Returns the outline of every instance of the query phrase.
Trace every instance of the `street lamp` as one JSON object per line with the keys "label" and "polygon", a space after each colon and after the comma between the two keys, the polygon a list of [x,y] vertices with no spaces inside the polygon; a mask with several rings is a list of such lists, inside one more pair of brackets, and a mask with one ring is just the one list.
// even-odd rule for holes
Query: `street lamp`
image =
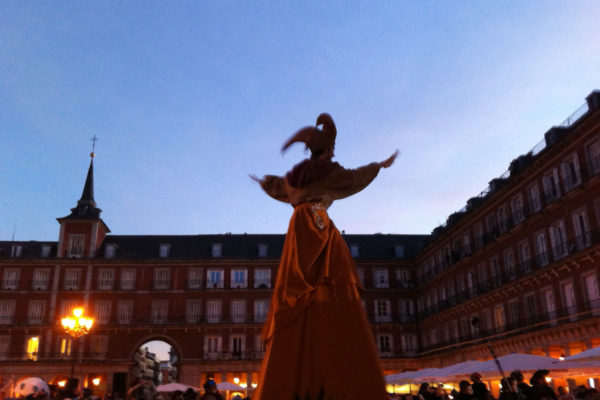
{"label": "street lamp", "polygon": [[[73,317],[69,316],[62,318],[61,324],[65,332],[71,336],[75,341],[89,332],[94,324],[94,319],[83,316],[84,308],[75,308],[73,311]],[[73,354],[74,346],[72,346],[71,351],[72,361],[70,377],[74,379],[75,359],[75,355]]]}

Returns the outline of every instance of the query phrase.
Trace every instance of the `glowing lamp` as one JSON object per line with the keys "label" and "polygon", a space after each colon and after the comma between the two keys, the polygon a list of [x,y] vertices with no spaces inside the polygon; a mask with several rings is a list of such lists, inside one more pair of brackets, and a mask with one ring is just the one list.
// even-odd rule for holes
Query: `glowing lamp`
{"label": "glowing lamp", "polygon": [[255,382],[251,384],[252,388],[256,388],[258,386],[257,383],[255,383]]}
{"label": "glowing lamp", "polygon": [[82,336],[87,334],[93,326],[94,320],[83,315],[83,308],[77,308],[73,310],[73,314],[74,318],[68,316],[61,319],[61,324],[66,333],[76,339]]}
{"label": "glowing lamp", "polygon": [[57,382],[57,384],[59,387],[64,388],[66,385],[66,381],[64,380],[60,380],[62,381]]}
{"label": "glowing lamp", "polygon": [[93,379],[92,382],[95,386],[98,386],[100,384],[101,380],[101,378],[97,377]]}
{"label": "glowing lamp", "polygon": [[247,384],[245,383],[241,383],[239,386],[245,389],[247,388]]}
{"label": "glowing lamp", "polygon": [[238,377],[235,377],[233,380],[235,384],[239,384],[240,380]]}

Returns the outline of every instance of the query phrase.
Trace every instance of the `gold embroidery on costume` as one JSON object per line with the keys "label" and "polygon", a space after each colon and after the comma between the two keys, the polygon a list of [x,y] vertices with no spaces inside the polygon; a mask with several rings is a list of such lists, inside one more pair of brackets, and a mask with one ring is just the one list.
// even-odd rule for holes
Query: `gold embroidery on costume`
{"label": "gold embroidery on costume", "polygon": [[323,230],[325,226],[323,219],[319,213],[319,211],[321,211],[326,210],[326,209],[322,203],[316,203],[311,206],[311,210],[313,214],[314,220],[315,225],[321,230]]}

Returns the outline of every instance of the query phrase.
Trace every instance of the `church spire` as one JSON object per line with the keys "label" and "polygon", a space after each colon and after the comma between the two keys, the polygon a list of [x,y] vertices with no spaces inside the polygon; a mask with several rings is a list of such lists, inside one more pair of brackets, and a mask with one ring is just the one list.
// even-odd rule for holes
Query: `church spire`
{"label": "church spire", "polygon": [[65,218],[99,218],[101,211],[97,206],[94,197],[93,165],[93,161],[95,156],[94,152],[90,153],[91,159],[86,179],[81,197],[76,207],[71,209],[72,213]]}

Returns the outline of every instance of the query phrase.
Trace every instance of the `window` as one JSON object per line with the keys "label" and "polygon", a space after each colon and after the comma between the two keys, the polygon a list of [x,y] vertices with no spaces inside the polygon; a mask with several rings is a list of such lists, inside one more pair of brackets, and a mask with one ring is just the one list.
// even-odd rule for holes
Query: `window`
{"label": "window", "polygon": [[577,250],[582,250],[591,246],[591,233],[588,216],[586,211],[587,210],[583,209],[573,213],[572,217],[575,237],[575,245]]}
{"label": "window", "polygon": [[94,313],[97,324],[107,324],[110,322],[111,302],[110,300],[101,300],[99,301],[95,301],[94,306]]}
{"label": "window", "polygon": [[462,256],[467,256],[471,254],[471,249],[470,234],[468,231],[463,234],[463,245]]}
{"label": "window", "polygon": [[209,269],[207,272],[207,288],[212,289],[222,289],[223,287],[223,283],[224,271],[221,269]]}
{"label": "window", "polygon": [[547,249],[546,238],[544,232],[540,232],[535,235],[535,241],[538,260],[540,265],[543,266],[547,265],[549,262],[549,255]]}
{"label": "window", "polygon": [[415,354],[417,350],[416,345],[416,336],[414,335],[402,335],[401,338],[402,351],[407,354]]}
{"label": "window", "polygon": [[399,312],[400,320],[403,322],[409,321],[413,319],[414,312],[413,307],[413,301],[411,300],[401,300],[403,299],[399,300]]}
{"label": "window", "polygon": [[116,249],[116,245],[114,244],[107,244],[105,247],[105,258],[107,259],[111,259],[115,257]]}
{"label": "window", "polygon": [[61,302],[60,314],[59,315],[59,323],[61,318],[68,315],[70,316],[73,314],[73,310],[79,306],[79,302],[75,300],[65,300]]}
{"label": "window", "polygon": [[255,337],[255,344],[254,351],[259,354],[263,354],[266,350],[266,345],[261,335],[259,334],[258,333]]}
{"label": "window", "polygon": [[230,350],[233,357],[234,358],[238,359],[242,358],[245,350],[245,337],[241,335],[232,335],[230,338]]}
{"label": "window", "polygon": [[529,243],[527,241],[523,241],[518,244],[518,253],[520,265],[520,271],[524,273],[528,273],[532,271],[531,260],[531,255]]}
{"label": "window", "polygon": [[168,308],[169,304],[168,300],[152,300],[152,321],[157,324],[162,324],[167,323],[168,317]]}
{"label": "window", "polygon": [[500,232],[501,233],[505,233],[508,229],[508,218],[506,206],[501,206],[497,211],[498,224]]}
{"label": "window", "polygon": [[266,289],[271,287],[271,270],[269,269],[256,269],[254,272],[254,288],[257,288]]}
{"label": "window", "polygon": [[163,243],[159,245],[159,257],[161,258],[165,258],[169,257],[171,245]]}
{"label": "window", "polygon": [[518,300],[514,300],[510,302],[509,301],[508,307],[509,305],[509,320],[511,328],[515,328],[518,327],[521,322],[520,307],[519,301]]}
{"label": "window", "polygon": [[92,358],[98,359],[102,359],[106,357],[108,352],[108,347],[109,337],[106,335],[94,335],[91,339],[91,354]]}
{"label": "window", "polygon": [[504,263],[505,271],[507,275],[508,278],[512,280],[516,278],[516,272],[514,258],[514,254],[512,249],[507,249],[504,253]]}
{"label": "window", "polygon": [[402,245],[395,245],[394,249],[394,253],[396,258],[404,258],[404,246]]}
{"label": "window", "polygon": [[14,290],[18,289],[20,269],[12,268],[5,268],[4,271],[2,283],[2,288],[5,290]]}
{"label": "window", "polygon": [[23,246],[21,245],[13,245],[11,248],[11,257],[16,258],[20,258],[22,255]]}
{"label": "window", "polygon": [[221,322],[222,308],[222,301],[218,300],[209,300],[206,302],[207,310],[207,323],[217,323]]}
{"label": "window", "polygon": [[189,268],[188,271],[187,284],[189,289],[200,289],[202,288],[203,274],[203,269],[201,268]]}
{"label": "window", "polygon": [[513,221],[515,225],[521,222],[525,219],[523,199],[521,192],[511,199],[511,209]]}
{"label": "window", "polygon": [[231,270],[231,288],[247,288],[247,270],[245,269],[235,269]]}
{"label": "window", "polygon": [[218,258],[222,257],[222,244],[220,243],[213,243],[212,246],[212,257],[214,258]]}
{"label": "window", "polygon": [[30,300],[28,307],[28,324],[42,324],[44,321],[46,300]]}
{"label": "window", "polygon": [[494,320],[495,326],[497,331],[504,331],[506,326],[506,320],[505,316],[504,307],[503,305],[498,305],[494,307]]}
{"label": "window", "polygon": [[29,337],[26,342],[26,350],[25,359],[33,361],[37,361],[38,357],[39,345],[39,337]]}
{"label": "window", "polygon": [[548,320],[550,320],[551,324],[555,326],[556,322],[555,320],[557,316],[553,290],[549,288],[542,291],[542,295]]}
{"label": "window", "polygon": [[390,356],[392,352],[392,339],[391,335],[387,334],[379,334],[376,336],[377,346],[381,357],[382,356]]}
{"label": "window", "polygon": [[117,305],[117,318],[118,324],[130,324],[132,321],[134,301],[119,301]]}
{"label": "window", "polygon": [[242,300],[233,300],[231,303],[231,322],[236,323],[241,323],[245,322],[246,301]]}
{"label": "window", "polygon": [[355,258],[359,257],[359,248],[358,244],[352,244],[350,245],[351,255],[354,259]]}
{"label": "window", "polygon": [[475,244],[476,248],[481,248],[483,245],[483,227],[482,223],[477,223],[474,228],[475,240]]}
{"label": "window", "polygon": [[13,321],[15,310],[15,300],[0,300],[0,325],[9,325],[13,323]]}
{"label": "window", "polygon": [[577,313],[577,309],[573,283],[571,282],[566,282],[561,285],[563,299],[563,303],[564,303],[567,314],[575,317],[575,318],[571,318],[572,321],[576,319],[576,318],[575,315]]}
{"label": "window", "polygon": [[539,188],[537,184],[535,184],[529,187],[529,208],[532,213],[533,213],[537,212],[541,210],[541,200],[540,195]]}
{"label": "window", "polygon": [[114,276],[114,269],[109,269],[103,268],[98,270],[98,289],[101,290],[110,290],[113,288]]}
{"label": "window", "polygon": [[42,245],[41,250],[41,257],[44,258],[48,258],[50,254],[51,250],[51,246],[49,245]]}
{"label": "window", "polygon": [[58,343],[58,352],[61,357],[69,357],[71,356],[72,348],[72,338],[67,336],[63,337],[60,337]]}
{"label": "window", "polygon": [[535,295],[531,293],[524,296],[525,313],[525,317],[529,320],[533,319],[537,317],[537,311]]}
{"label": "window", "polygon": [[156,268],[154,271],[154,288],[159,290],[170,289],[170,269],[166,268]]}
{"label": "window", "polygon": [[400,268],[402,269],[396,269],[396,279],[400,287],[405,288],[412,287],[412,283],[410,279],[410,272],[409,270],[405,268]]}
{"label": "window", "polygon": [[600,173],[600,139],[593,142],[587,146],[587,153],[589,161],[590,167],[590,171],[594,174]]}
{"label": "window", "polygon": [[10,346],[10,337],[8,336],[0,336],[0,360],[5,360],[8,358]]}
{"label": "window", "polygon": [[592,310],[592,315],[596,316],[600,314],[600,292],[598,286],[597,277],[595,272],[584,277],[585,290],[589,308]]}
{"label": "window", "polygon": [[70,234],[68,238],[68,248],[67,257],[72,258],[82,258],[84,254],[85,235],[81,234]]}
{"label": "window", "polygon": [[560,197],[560,193],[558,173],[556,168],[553,169],[546,173],[543,178],[543,183],[544,187],[545,197],[548,203],[551,203],[555,201]]}
{"label": "window", "polygon": [[373,273],[374,274],[375,286],[377,288],[389,288],[389,273],[387,269],[375,269]]}
{"label": "window", "polygon": [[263,243],[258,245],[258,257],[261,258],[266,258],[268,255],[268,244],[265,244]]}
{"label": "window", "polygon": [[375,300],[374,304],[375,308],[375,322],[391,322],[391,304],[389,300]]}
{"label": "window", "polygon": [[64,281],[64,288],[67,290],[75,290],[79,289],[79,286],[81,271],[80,269],[67,269],[65,270]]}
{"label": "window", "polygon": [[579,162],[577,153],[573,153],[563,162],[562,167],[562,173],[565,185],[565,189],[567,192],[580,185],[581,183],[581,178]]}
{"label": "window", "polygon": [[496,238],[498,233],[496,228],[495,215],[493,214],[489,214],[486,218],[486,224],[488,235],[492,238]]}
{"label": "window", "polygon": [[550,230],[550,238],[552,247],[552,251],[556,261],[557,260],[567,256],[567,246],[565,225],[563,220],[560,220],[551,225]]}
{"label": "window", "polygon": [[205,355],[205,359],[212,360],[216,360],[221,352],[222,346],[222,340],[221,336],[214,336],[205,336],[204,351]]}
{"label": "window", "polygon": [[188,299],[186,302],[186,319],[187,323],[194,324],[200,323],[202,314],[201,310],[201,300],[197,299]]}
{"label": "window", "polygon": [[259,300],[254,302],[254,322],[260,323],[265,322],[268,313],[269,305],[269,300]]}
{"label": "window", "polygon": [[130,290],[135,289],[136,273],[136,269],[130,268],[126,268],[128,269],[122,269],[121,272],[121,289],[124,290]]}
{"label": "window", "polygon": [[33,274],[32,285],[32,290],[47,290],[49,285],[50,275],[50,269],[35,269]]}

